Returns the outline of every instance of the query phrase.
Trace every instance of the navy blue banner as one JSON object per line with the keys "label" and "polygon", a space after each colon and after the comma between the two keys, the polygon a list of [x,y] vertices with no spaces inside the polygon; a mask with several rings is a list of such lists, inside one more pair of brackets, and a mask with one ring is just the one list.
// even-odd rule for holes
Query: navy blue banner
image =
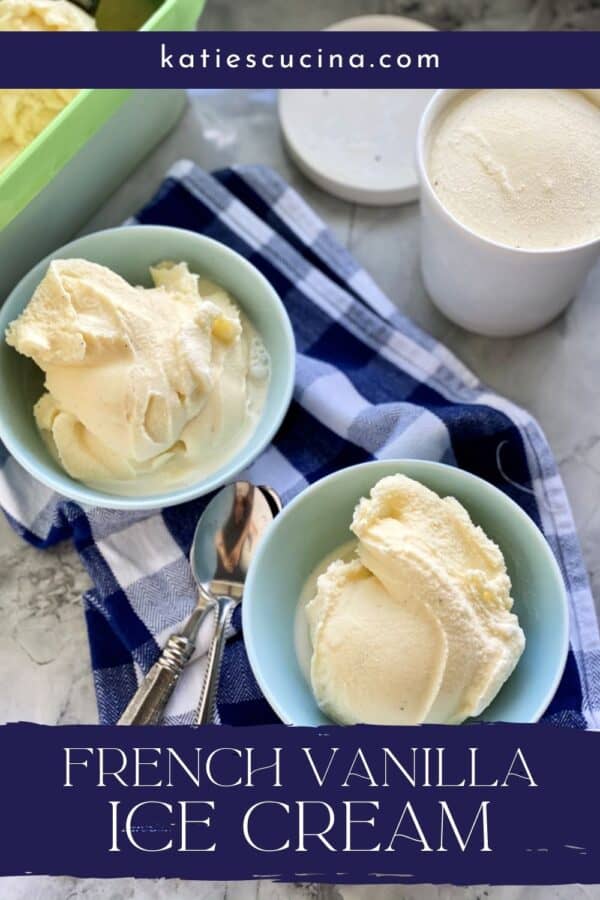
{"label": "navy blue banner", "polygon": [[599,79],[600,32],[235,32],[105,33],[4,33],[0,35],[0,87],[122,88],[183,87],[193,88],[334,87],[391,88],[414,87],[428,88],[595,87]]}
{"label": "navy blue banner", "polygon": [[485,725],[465,727],[376,728],[372,727],[310,729],[275,726],[252,728],[209,727],[187,728],[49,727],[20,723],[0,728],[0,795],[2,799],[3,833],[0,875],[38,874],[109,877],[126,875],[214,880],[269,878],[287,881],[367,883],[548,884],[600,882],[600,833],[598,826],[600,735],[548,726]]}

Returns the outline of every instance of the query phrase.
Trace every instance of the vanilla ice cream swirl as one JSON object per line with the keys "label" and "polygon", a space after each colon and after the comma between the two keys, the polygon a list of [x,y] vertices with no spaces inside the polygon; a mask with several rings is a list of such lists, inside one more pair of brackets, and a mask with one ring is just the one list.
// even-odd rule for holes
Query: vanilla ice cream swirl
{"label": "vanilla ice cream swirl", "polygon": [[155,493],[192,482],[217,470],[248,440],[262,411],[269,380],[268,356],[256,331],[229,295],[217,285],[190,272],[186,264],[163,263],[150,269],[154,288],[136,287],[108,268],[82,259],[54,260],[23,313],[7,328],[6,341],[34,361],[45,373],[45,392],[34,407],[35,421],[54,455],[71,477],[120,495]]}
{"label": "vanilla ice cream swirl", "polygon": [[315,698],[324,712],[339,723],[405,724],[436,723],[456,724],[481,713],[492,701],[520,659],[526,640],[512,609],[511,584],[500,549],[471,520],[463,506],[453,497],[443,498],[416,481],[400,474],[382,479],[356,507],[351,527],[358,540],[354,558],[333,560],[317,580],[317,589],[306,608],[312,646],[310,677]]}

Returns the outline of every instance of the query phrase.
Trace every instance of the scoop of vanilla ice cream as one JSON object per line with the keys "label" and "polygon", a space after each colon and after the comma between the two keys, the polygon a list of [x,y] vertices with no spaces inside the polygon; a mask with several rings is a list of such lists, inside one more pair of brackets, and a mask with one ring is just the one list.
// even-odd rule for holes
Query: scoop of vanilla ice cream
{"label": "scoop of vanilla ice cream", "polygon": [[66,0],[0,0],[0,31],[89,31],[96,30],[95,20],[77,5]]}
{"label": "scoop of vanilla ice cream", "polygon": [[80,259],[54,260],[22,315],[7,328],[6,341],[34,361],[45,373],[45,393],[33,409],[38,427],[67,472],[75,478],[126,494],[159,489],[197,477],[223,463],[248,433],[260,411],[266,383],[254,384],[250,371],[250,345],[256,334],[224,290],[190,273],[186,264],[165,263],[151,269],[155,288],[135,287],[106,267]]}
{"label": "scoop of vanilla ice cream", "polygon": [[347,562],[337,560],[319,577],[317,593],[307,608],[313,648],[311,679],[315,695],[323,711],[342,724],[372,722],[380,724],[410,724],[424,720],[439,690],[447,654],[445,636],[437,620],[426,605],[410,600],[399,603],[376,577],[357,560]]}
{"label": "scoop of vanilla ice cream", "polygon": [[515,667],[526,641],[512,609],[511,586],[501,551],[470,519],[465,509],[453,497],[442,498],[418,482],[400,474],[382,479],[356,507],[351,527],[358,539],[358,560],[348,564],[334,562],[318,580],[317,595],[306,609],[313,643],[311,682],[317,702],[332,718],[344,723],[359,721],[379,724],[458,723],[485,710]]}
{"label": "scoop of vanilla ice cream", "polygon": [[600,238],[600,108],[597,91],[557,90],[493,90],[461,91],[440,114],[432,129],[427,166],[430,180],[443,205],[462,223],[479,235],[513,247],[529,249],[564,248]]}
{"label": "scoop of vanilla ice cream", "polygon": [[38,90],[0,90],[0,171],[4,168],[36,137],[77,94],[77,90],[43,89]]}

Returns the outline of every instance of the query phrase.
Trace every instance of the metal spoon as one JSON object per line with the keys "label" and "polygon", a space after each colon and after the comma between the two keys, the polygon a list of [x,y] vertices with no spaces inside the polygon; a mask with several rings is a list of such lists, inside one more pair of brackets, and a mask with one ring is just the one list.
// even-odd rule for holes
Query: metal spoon
{"label": "metal spoon", "polygon": [[194,564],[198,578],[205,591],[213,596],[215,612],[215,632],[209,652],[202,694],[196,711],[195,724],[208,724],[214,720],[221,664],[226,638],[226,630],[234,610],[242,599],[244,586],[251,558],[266,529],[281,506],[279,498],[272,489],[261,490],[248,483],[239,482],[219,494],[220,502],[212,507],[211,511],[214,515],[212,533],[207,530],[205,534],[206,542],[198,542]]}
{"label": "metal spoon", "polygon": [[252,516],[252,532],[246,536],[241,548],[247,562],[265,528],[281,508],[281,502],[275,491],[267,487],[256,487],[246,482],[237,482],[222,489],[208,504],[197,523],[189,558],[193,574],[199,589],[197,604],[181,631],[170,636],[160,657],[148,673],[119,720],[118,725],[134,725],[155,724],[160,721],[182,671],[195,649],[198,632],[207,612],[217,604],[218,600],[211,588],[213,574],[217,572],[218,563],[216,545],[217,533],[221,533],[227,514],[232,511],[237,495],[253,499],[248,511],[255,509],[256,521]]}

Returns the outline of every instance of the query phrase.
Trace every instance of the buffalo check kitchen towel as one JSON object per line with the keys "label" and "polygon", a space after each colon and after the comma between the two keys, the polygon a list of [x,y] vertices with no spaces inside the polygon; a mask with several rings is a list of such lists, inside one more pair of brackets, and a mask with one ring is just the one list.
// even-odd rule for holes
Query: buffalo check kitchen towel
{"label": "buffalo check kitchen towel", "polygon": [[[294,190],[272,171],[258,166],[229,168],[211,175],[183,160],[170,171],[157,195],[137,217],[139,223],[177,226],[202,233],[230,246],[259,268],[279,293],[291,319],[297,343],[297,370],[294,397],[289,413],[271,445],[240,477],[275,486],[286,502],[312,482],[337,469],[374,458],[419,457],[457,465],[488,480],[514,499],[542,529],[560,564],[568,590],[571,618],[571,646],[565,674],[545,718],[558,724],[592,729],[600,725],[600,643],[594,607],[564,487],[543,433],[529,414],[486,388],[450,352],[403,317]],[[4,450],[0,463],[0,502],[11,524],[26,540],[43,549],[65,539],[72,540],[94,584],[84,598],[100,721],[114,724],[167,638],[186,618],[195,602],[195,589],[187,558],[195,523],[207,500],[202,498],[161,512],[131,513],[79,506],[38,485]],[[226,650],[218,699],[219,720],[230,725],[276,722],[249,669],[238,617]],[[200,648],[168,708],[167,723],[192,722],[211,623],[201,634]]]}

